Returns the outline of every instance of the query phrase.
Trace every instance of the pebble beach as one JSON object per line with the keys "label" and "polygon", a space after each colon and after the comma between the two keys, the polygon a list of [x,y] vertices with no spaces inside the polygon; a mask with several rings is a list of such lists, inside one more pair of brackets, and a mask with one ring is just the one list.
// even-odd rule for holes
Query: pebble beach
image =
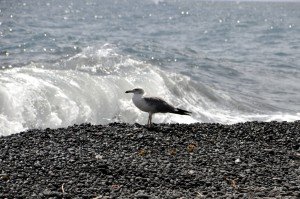
{"label": "pebble beach", "polygon": [[249,122],[230,125],[204,123],[186,124],[156,124],[150,129],[138,124],[114,123],[106,125],[97,125],[85,124],[56,129],[30,130],[0,138],[0,198],[130,198],[276,198],[300,198],[300,121],[294,122]]}

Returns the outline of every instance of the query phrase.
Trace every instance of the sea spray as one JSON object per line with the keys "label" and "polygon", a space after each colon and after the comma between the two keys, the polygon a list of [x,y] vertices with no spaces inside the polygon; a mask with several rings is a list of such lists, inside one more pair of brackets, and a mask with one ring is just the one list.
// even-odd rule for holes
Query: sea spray
{"label": "sea spray", "polygon": [[65,127],[70,125],[83,123],[102,124],[113,122],[146,123],[147,119],[147,114],[140,111],[132,105],[131,99],[123,93],[127,90],[137,87],[143,88],[149,95],[162,97],[167,101],[175,105],[193,112],[192,116],[179,116],[171,114],[159,114],[155,117],[154,122],[181,123],[206,122],[234,123],[252,120],[285,120],[292,121],[300,118],[299,114],[291,114],[276,112],[270,112],[260,110],[260,106],[244,103],[213,87],[196,82],[187,76],[176,73],[164,71],[152,64],[132,58],[131,56],[117,53],[116,47],[108,44],[98,47],[87,47],[81,52],[70,58],[53,63],[32,63],[20,68],[13,68],[0,71],[0,107],[0,135],[7,135],[34,128],[52,128]]}

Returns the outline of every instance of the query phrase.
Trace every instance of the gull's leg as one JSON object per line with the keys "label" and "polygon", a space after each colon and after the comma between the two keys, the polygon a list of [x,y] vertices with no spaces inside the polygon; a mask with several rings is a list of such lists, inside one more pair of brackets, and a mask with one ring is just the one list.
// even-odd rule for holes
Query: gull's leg
{"label": "gull's leg", "polygon": [[148,126],[150,129],[152,122],[152,113],[149,113],[148,122]]}
{"label": "gull's leg", "polygon": [[148,128],[149,127],[150,121],[150,112],[149,114],[147,124]]}

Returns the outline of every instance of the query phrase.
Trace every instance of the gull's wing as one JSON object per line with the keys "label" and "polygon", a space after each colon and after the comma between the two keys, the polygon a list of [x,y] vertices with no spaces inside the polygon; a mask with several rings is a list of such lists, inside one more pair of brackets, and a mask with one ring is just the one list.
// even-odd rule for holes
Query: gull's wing
{"label": "gull's wing", "polygon": [[157,111],[156,112],[164,113],[171,112],[171,113],[175,111],[175,107],[171,105],[162,99],[161,98],[153,97],[144,97],[145,102],[150,106],[155,107],[153,108]]}

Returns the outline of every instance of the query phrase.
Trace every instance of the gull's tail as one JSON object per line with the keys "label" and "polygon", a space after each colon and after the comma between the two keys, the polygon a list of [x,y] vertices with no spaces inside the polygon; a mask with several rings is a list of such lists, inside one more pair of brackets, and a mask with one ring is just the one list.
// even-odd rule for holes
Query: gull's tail
{"label": "gull's tail", "polygon": [[182,109],[176,108],[174,112],[171,112],[175,114],[186,115],[190,115],[192,112],[187,111]]}

